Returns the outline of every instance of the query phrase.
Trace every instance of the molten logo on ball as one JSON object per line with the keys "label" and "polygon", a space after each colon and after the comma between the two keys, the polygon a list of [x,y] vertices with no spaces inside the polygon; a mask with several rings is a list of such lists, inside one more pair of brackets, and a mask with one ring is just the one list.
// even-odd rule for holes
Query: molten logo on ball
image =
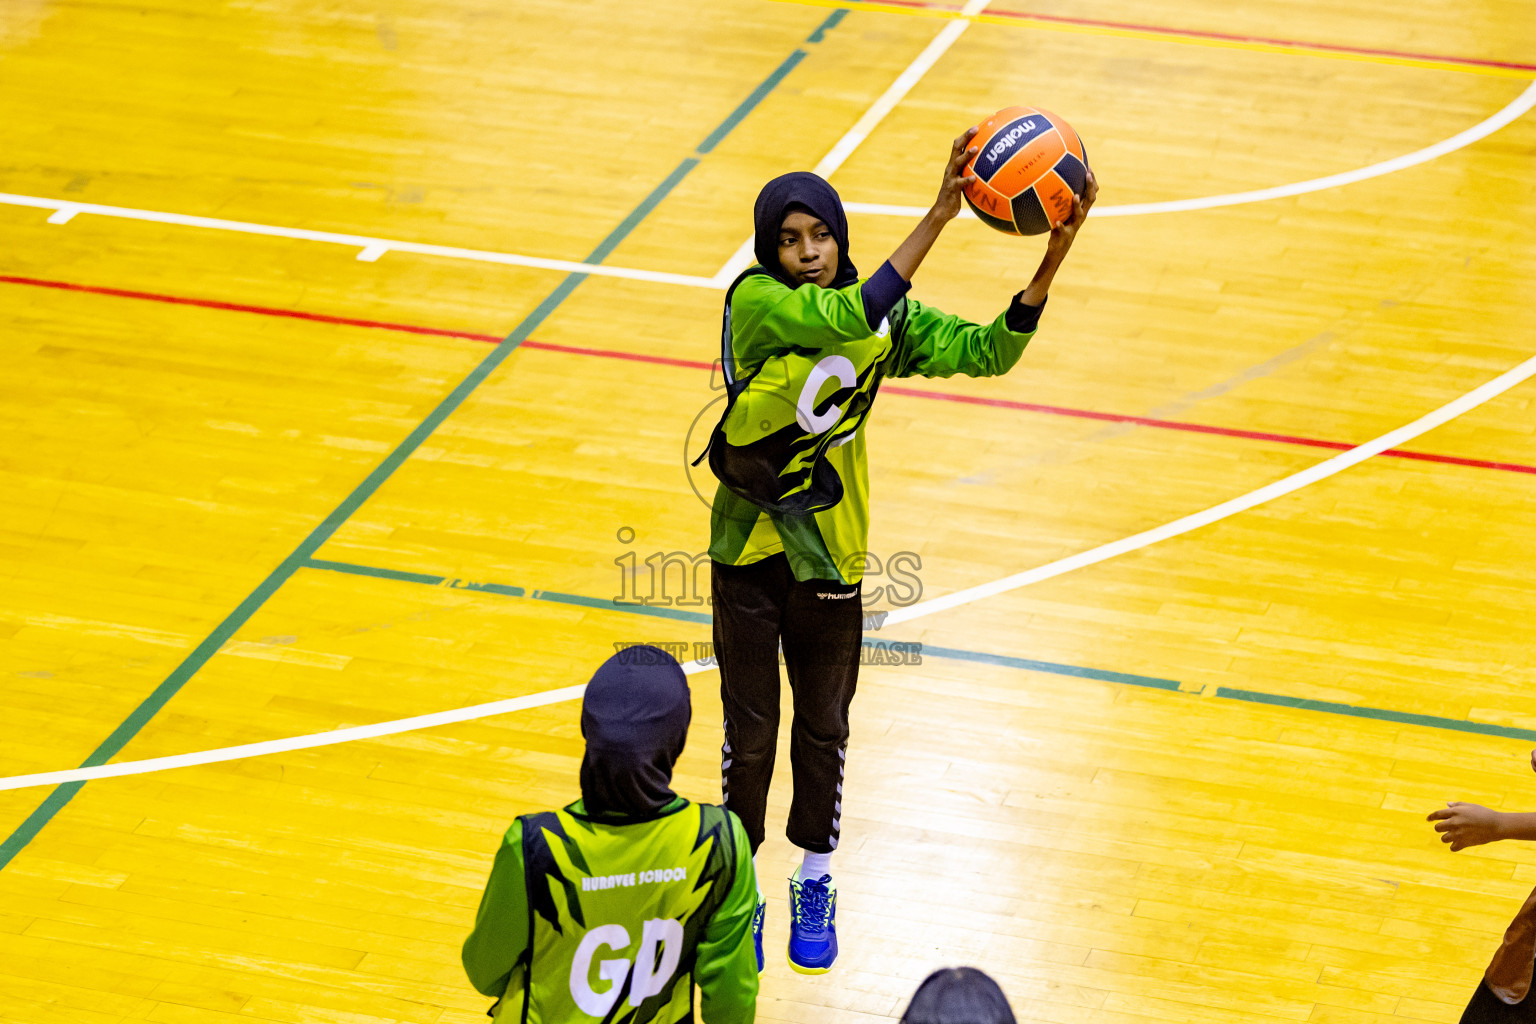
{"label": "molten logo on ball", "polygon": [[999,155],[1011,148],[1021,139],[1025,137],[1036,128],[1036,122],[1031,119],[1010,128],[1004,138],[991,147],[987,154],[987,159],[995,163]]}

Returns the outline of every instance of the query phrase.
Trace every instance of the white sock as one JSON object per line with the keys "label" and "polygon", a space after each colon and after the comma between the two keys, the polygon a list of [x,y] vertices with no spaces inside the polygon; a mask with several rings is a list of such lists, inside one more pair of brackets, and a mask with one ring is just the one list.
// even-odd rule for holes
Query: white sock
{"label": "white sock", "polygon": [[762,903],[766,901],[766,895],[762,886],[762,876],[755,859],[755,854],[753,857],[754,873],[758,897],[758,903]]}
{"label": "white sock", "polygon": [[830,875],[831,853],[813,853],[805,850],[802,865],[799,872],[799,881],[820,879],[823,875]]}

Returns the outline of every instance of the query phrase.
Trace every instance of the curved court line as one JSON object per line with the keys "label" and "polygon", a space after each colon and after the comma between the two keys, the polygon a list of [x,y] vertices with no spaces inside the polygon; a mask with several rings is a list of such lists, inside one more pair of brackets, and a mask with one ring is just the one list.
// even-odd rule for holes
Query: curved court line
{"label": "curved court line", "polygon": [[208,764],[373,738],[528,709],[579,698],[585,690],[585,683],[560,689],[397,720],[178,755],[12,777],[0,779],[0,791],[146,773],[174,768]]}
{"label": "curved court line", "polygon": [[[1231,500],[1160,526],[1002,579],[888,612],[883,624],[887,626],[936,613],[1068,573],[1182,535],[1326,479],[1470,411],[1536,375],[1536,356],[1532,356],[1508,371],[1414,421],[1309,468]],[[368,739],[577,699],[584,693],[585,683],[505,700],[395,720],[307,735],[151,759],[0,778],[0,791],[124,776]],[[689,676],[716,668],[713,659],[696,659],[682,664]]]}
{"label": "curved court line", "polygon": [[[723,289],[752,259],[749,237],[713,277],[698,276],[366,236],[6,193],[0,193],[0,204],[50,210],[48,224],[65,225],[81,214],[341,245],[358,249],[357,258],[371,263],[390,251],[488,263],[717,290]],[[1482,139],[1517,119],[1536,105],[1535,80],[1514,101],[1484,121],[1452,137],[1418,151],[1352,171],[1266,189],[1181,200],[1095,207],[1090,216],[1107,217],[1190,211],[1250,203],[1319,191],[1373,178],[1433,160]],[[961,34],[970,21],[954,21],[947,25],[816,167],[824,178],[834,172]],[[848,212],[918,218],[928,212],[926,207],[854,202],[844,203]],[[959,217],[977,219],[967,208]]]}
{"label": "curved court line", "polygon": [[1536,356],[1532,356],[1512,369],[1413,422],[1292,475],[1231,500],[1155,528],[1014,575],[892,611],[885,621],[889,625],[942,611],[1049,579],[1192,531],[1286,495],[1338,473],[1460,416],[1536,375]]}
{"label": "curved court line", "polygon": [[[1037,582],[1182,534],[1324,479],[1461,415],[1536,374],[1535,355],[1513,369],[1409,425],[1247,495],[1154,529],[1041,567],[892,612],[886,623],[906,621]],[[710,279],[493,253],[295,229],[45,199],[0,193],[0,203],[53,209],[49,223],[63,224],[83,212],[359,246],[358,260],[372,261],[391,249],[592,274],[602,268],[612,276],[716,288],[725,286],[731,266],[742,257],[742,249]],[[135,774],[382,736],[573,699],[585,691],[582,685],[503,701],[311,735],[133,762],[121,762],[56,772],[0,778],[0,790]],[[1516,100],[1480,124],[1434,146],[1360,170],[1273,189],[1165,203],[1100,208],[1094,213],[1109,216],[1231,205],[1322,189],[1395,171],[1452,152],[1503,127],[1536,104],[1535,81]],[[969,20],[947,25],[817,166],[834,171],[962,33]],[[713,661],[695,660],[683,665],[689,675],[715,668]],[[965,14],[979,13],[989,0],[967,0]]]}
{"label": "curved court line", "polygon": [[[1536,81],[1533,81],[1523,92],[1498,112],[1476,125],[1447,139],[1411,153],[1354,170],[1280,186],[1242,192],[1179,200],[1111,206],[1096,206],[1089,214],[1093,217],[1110,217],[1192,211],[1244,204],[1310,193],[1350,184],[1391,173],[1424,163],[1463,148],[1506,126],[1536,106]],[[845,210],[858,213],[911,217],[920,217],[928,211],[925,207],[845,202]],[[976,220],[975,215],[966,209],[959,216]]]}

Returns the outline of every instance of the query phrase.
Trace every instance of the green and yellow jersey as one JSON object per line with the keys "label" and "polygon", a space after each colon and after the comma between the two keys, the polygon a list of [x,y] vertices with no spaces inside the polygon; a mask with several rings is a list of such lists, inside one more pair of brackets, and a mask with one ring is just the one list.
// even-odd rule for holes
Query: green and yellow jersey
{"label": "green and yellow jersey", "polygon": [[723,564],[744,565],[784,551],[797,579],[834,579],[851,584],[862,578],[868,535],[868,476],[864,429],[882,378],[893,377],[995,376],[1013,368],[1033,334],[1010,331],[1005,314],[981,326],[902,297],[876,329],[869,326],[859,281],[837,290],[805,285],[792,289],[757,267],[738,280],[727,299],[722,354],[731,402],[709,446],[710,464],[720,481],[712,508],[710,557]]}
{"label": "green and yellow jersey", "polygon": [[604,821],[587,816],[580,801],[562,810],[519,817],[505,834],[462,957],[466,972],[477,990],[500,1000],[491,1011],[497,1021],[531,1024],[676,1024],[693,1020],[693,986],[698,985],[705,1024],[752,1024],[759,981],[751,925],[758,897],[746,830],[727,809],[677,799],[650,821]]}

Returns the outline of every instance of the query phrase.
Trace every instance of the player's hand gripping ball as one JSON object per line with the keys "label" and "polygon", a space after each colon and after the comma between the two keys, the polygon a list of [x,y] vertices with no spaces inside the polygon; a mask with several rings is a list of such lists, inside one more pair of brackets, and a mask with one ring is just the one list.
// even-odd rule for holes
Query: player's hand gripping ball
{"label": "player's hand gripping ball", "polygon": [[1009,234],[1032,235],[1049,232],[1073,216],[1074,197],[1084,195],[1088,171],[1085,149],[1076,131],[1061,118],[1038,108],[1017,106],[1005,108],[982,122],[969,144],[978,149],[963,171],[977,180],[964,188],[964,197],[975,214],[989,226]]}

